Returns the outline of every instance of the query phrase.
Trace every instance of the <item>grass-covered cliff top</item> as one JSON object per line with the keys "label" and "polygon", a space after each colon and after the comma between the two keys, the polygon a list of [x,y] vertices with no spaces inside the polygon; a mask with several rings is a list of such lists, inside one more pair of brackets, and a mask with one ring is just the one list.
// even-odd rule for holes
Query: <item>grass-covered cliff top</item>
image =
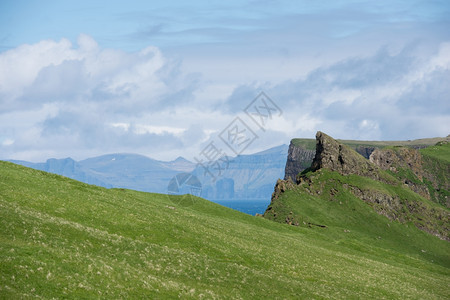
{"label": "grass-covered cliff top", "polygon": [[[437,137],[438,138],[429,138],[413,140],[403,141],[370,141],[348,140],[336,140],[352,148],[356,148],[360,146],[367,147],[377,147],[381,148],[391,146],[397,146],[420,147],[426,147],[434,145],[441,141],[445,141],[450,142],[450,137],[441,138]],[[292,144],[296,146],[300,146],[308,150],[315,150],[315,146],[316,140],[314,139],[295,138],[291,140]]]}
{"label": "grass-covered cliff top", "polygon": [[441,161],[445,163],[450,164],[450,142],[447,142],[443,143],[439,143],[436,145],[431,146],[420,150],[421,154],[424,156],[433,158]]}

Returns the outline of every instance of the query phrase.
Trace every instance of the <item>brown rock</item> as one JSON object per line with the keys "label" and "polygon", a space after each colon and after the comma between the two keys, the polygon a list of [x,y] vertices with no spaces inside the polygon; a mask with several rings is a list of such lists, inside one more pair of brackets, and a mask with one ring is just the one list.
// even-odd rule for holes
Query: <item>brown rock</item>
{"label": "brown rock", "polygon": [[323,168],[338,172],[343,175],[353,174],[370,177],[374,179],[379,179],[377,167],[369,162],[362,156],[347,146],[340,143],[324,133],[319,131],[316,135],[316,153],[311,168],[314,171]]}

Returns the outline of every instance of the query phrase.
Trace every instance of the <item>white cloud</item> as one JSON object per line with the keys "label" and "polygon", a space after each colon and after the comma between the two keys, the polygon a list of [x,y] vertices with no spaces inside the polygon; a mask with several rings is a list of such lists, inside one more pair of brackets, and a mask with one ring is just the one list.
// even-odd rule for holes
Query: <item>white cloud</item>
{"label": "white cloud", "polygon": [[98,43],[91,37],[88,35],[84,34],[80,34],[77,40],[77,44],[78,43],[80,52],[90,53],[94,53],[98,51],[99,49]]}
{"label": "white cloud", "polygon": [[86,35],[80,35],[78,39],[78,47],[74,47],[68,40],[64,39],[58,42],[49,40],[30,45],[24,45],[0,54],[0,94],[3,104],[0,110],[9,111],[32,106],[40,106],[46,103],[70,101],[73,106],[75,102],[91,102],[108,101],[108,109],[123,110],[138,113],[144,109],[160,109],[170,104],[167,100],[183,102],[191,96],[195,79],[181,73],[178,69],[177,63],[166,59],[157,47],[150,46],[136,53],[128,53],[120,50],[110,49],[100,49],[95,40]]}
{"label": "white cloud", "polygon": [[9,146],[13,145],[15,141],[12,139],[6,138],[1,141],[2,146]]}
{"label": "white cloud", "polygon": [[64,156],[74,156],[70,153],[130,151],[152,147],[149,139],[159,142],[156,148],[161,149],[183,145],[179,139],[191,124],[170,125],[187,117],[182,113],[165,115],[165,119],[157,116],[167,109],[173,110],[174,105],[186,106],[195,90],[196,77],[181,72],[179,63],[166,59],[158,48],[151,46],[137,52],[125,52],[120,50],[100,48],[94,39],[86,35],[79,35],[77,48],[64,38],[58,42],[49,40],[30,45],[24,45],[0,54],[0,132],[14,132],[2,138],[0,151],[3,158],[18,158],[34,160],[44,159],[54,152]]}
{"label": "white cloud", "polygon": [[[317,68],[302,79],[295,81],[286,81],[268,88],[267,92],[285,112],[283,117],[287,121],[283,125],[285,132],[290,134],[296,129],[298,137],[320,129],[340,138],[365,139],[411,139],[439,135],[447,135],[450,131],[450,97],[450,87],[448,80],[450,74],[448,44],[443,42],[433,56],[421,56],[414,47],[407,47],[394,53],[382,49],[373,55],[362,57],[351,57],[326,67]],[[234,96],[243,96],[254,94],[259,87],[245,86],[238,89]],[[434,122],[446,119],[448,121]]]}
{"label": "white cloud", "polygon": [[128,131],[132,128],[133,133],[138,135],[142,135],[150,133],[151,134],[163,135],[164,134],[172,134],[176,136],[178,136],[186,130],[185,128],[181,128],[166,126],[155,126],[151,125],[139,124],[134,125],[127,123],[114,123],[110,125],[116,128],[120,128],[121,130]]}
{"label": "white cloud", "polygon": [[[135,152],[161,159],[172,159],[180,155],[191,158],[198,154],[208,142],[214,139],[237,116],[245,119],[244,109],[263,89],[283,111],[283,115],[268,122],[266,133],[247,119],[260,138],[247,149],[247,153],[288,142],[293,137],[313,137],[316,130],[322,130],[338,138],[385,139],[407,139],[448,134],[450,130],[448,120],[450,112],[448,78],[450,71],[450,43],[442,43],[432,55],[423,55],[413,47],[388,52],[385,48],[363,56],[356,56],[352,53],[334,63],[324,62],[304,75],[304,67],[297,64],[299,57],[293,57],[290,74],[276,74],[275,61],[267,62],[273,74],[266,72],[255,80],[248,79],[250,74],[266,67],[260,66],[254,70],[243,70],[233,81],[234,71],[240,71],[234,64],[231,69],[225,69],[226,61],[209,66],[211,73],[216,65],[225,67],[214,71],[220,74],[213,80],[200,74],[186,74],[180,62],[164,55],[159,48],[150,46],[136,52],[101,48],[94,39],[86,35],[80,35],[76,46],[64,39],[58,42],[48,40],[31,45],[24,45],[0,54],[0,158],[12,158],[39,161],[53,156],[80,159],[95,155],[114,152]],[[298,76],[293,77],[295,67],[299,69]],[[243,63],[241,69],[249,66]]]}
{"label": "white cloud", "polygon": [[130,124],[128,123],[115,123],[111,124],[112,127],[117,128],[118,128],[124,131],[128,131],[130,127]]}
{"label": "white cloud", "polygon": [[429,65],[432,70],[439,68],[449,69],[450,67],[450,42],[445,42],[440,45],[438,54],[430,59],[430,63]]}
{"label": "white cloud", "polygon": [[30,45],[23,45],[0,54],[0,94],[5,102],[5,98],[10,100],[19,97],[23,92],[25,87],[29,86],[36,78],[38,74],[44,67],[60,65],[63,61],[77,59],[78,55],[71,47],[70,41],[66,39],[62,39],[58,42],[48,40],[42,41],[36,44]]}
{"label": "white cloud", "polygon": [[352,89],[343,89],[339,87],[333,87],[330,91],[322,95],[322,100],[324,104],[328,106],[336,102],[342,102],[343,104],[350,105],[358,98],[361,97],[361,92],[360,90]]}

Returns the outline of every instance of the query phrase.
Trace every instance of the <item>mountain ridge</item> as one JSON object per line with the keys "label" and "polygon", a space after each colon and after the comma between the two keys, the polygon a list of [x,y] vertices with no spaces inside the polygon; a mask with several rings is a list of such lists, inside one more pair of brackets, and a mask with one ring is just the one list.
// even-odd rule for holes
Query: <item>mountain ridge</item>
{"label": "mountain ridge", "polygon": [[171,161],[160,161],[139,154],[127,153],[112,153],[77,161],[70,158],[60,159],[49,159],[44,163],[33,163],[22,161],[11,161],[25,166],[61,175],[87,183],[109,188],[127,188],[140,191],[160,193],[166,193],[171,179],[179,173],[191,173],[198,177],[202,184],[202,196],[210,200],[245,200],[252,199],[261,201],[261,213],[270,199],[274,181],[283,175],[288,145],[282,145],[251,154],[245,154],[234,157],[228,157],[229,163],[215,180],[207,175],[202,167],[182,157],[177,158]]}

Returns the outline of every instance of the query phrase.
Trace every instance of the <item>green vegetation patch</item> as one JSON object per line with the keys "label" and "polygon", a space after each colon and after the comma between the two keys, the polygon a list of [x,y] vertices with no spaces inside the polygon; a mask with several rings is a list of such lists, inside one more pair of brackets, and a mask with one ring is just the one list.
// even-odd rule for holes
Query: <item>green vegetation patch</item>
{"label": "green vegetation patch", "polygon": [[316,148],[316,140],[314,139],[305,139],[295,138],[291,140],[291,142],[294,146],[301,147],[306,150],[315,150]]}
{"label": "green vegetation patch", "polygon": [[450,164],[450,143],[448,142],[438,142],[436,145],[425,148],[420,150],[421,154],[424,156],[436,159],[437,160]]}
{"label": "green vegetation patch", "polygon": [[[426,138],[428,139],[423,139],[404,141],[371,141],[349,140],[343,140],[337,139],[337,141],[343,144],[348,146],[353,149],[360,147],[370,147],[381,148],[401,146],[423,148],[435,145],[437,143],[443,143],[448,145],[450,138]],[[295,138],[290,141],[295,146],[301,147],[307,150],[315,150],[316,144],[316,140],[314,139]],[[450,160],[450,158],[447,154],[446,159]],[[430,150],[431,153],[433,150]]]}
{"label": "green vegetation patch", "polygon": [[[420,230],[414,225],[418,222],[422,222],[423,226],[429,225],[431,220],[438,219],[434,216],[425,214],[423,210],[433,213],[438,213],[444,211],[442,207],[425,199],[408,189],[400,185],[394,186],[356,175],[345,176],[322,168],[319,172],[310,172],[305,175],[311,182],[306,182],[288,190],[271,203],[265,217],[281,223],[289,222],[304,227],[314,228],[331,240],[336,242],[349,239],[353,242],[364,242],[368,252],[380,247],[380,258],[389,260],[389,257],[383,256],[384,251],[391,251],[426,258],[438,262],[447,268],[450,267],[449,249],[449,243],[438,239]],[[403,216],[397,215],[402,222],[393,220],[386,217],[391,213],[385,203],[375,201],[370,203],[362,201],[355,195],[354,190],[370,191],[372,195],[380,196],[387,195],[394,195],[394,203],[388,204],[392,206],[398,205],[399,211],[403,210]],[[448,218],[444,220],[433,221],[435,226],[448,226]],[[415,206],[424,210],[408,209]],[[429,245],[430,249],[423,249],[423,245]]]}
{"label": "green vegetation patch", "polygon": [[[189,206],[176,204],[166,196],[119,189],[106,189],[88,185],[62,177],[18,166],[10,163],[0,162],[0,298],[10,299],[25,298],[98,298],[109,299],[124,298],[243,299],[380,298],[418,298],[423,299],[450,298],[449,245],[408,225],[386,221],[376,214],[370,214],[370,208],[357,203],[340,189],[333,199],[328,199],[325,208],[348,206],[363,215],[344,216],[344,210],[324,211],[338,223],[343,219],[347,220],[344,227],[334,226],[328,222],[328,228],[291,226],[244,214],[198,198]],[[298,201],[298,193],[292,191],[285,194],[287,201]],[[311,216],[313,222],[322,223],[327,220],[319,214]],[[314,200],[318,197],[310,197],[300,201]],[[394,243],[395,238],[403,239]]]}
{"label": "green vegetation patch", "polygon": [[424,182],[428,188],[432,200],[446,207],[450,207],[450,143],[446,142],[440,142],[435,145],[420,150],[423,158],[423,169],[428,173],[428,178],[424,178]]}

